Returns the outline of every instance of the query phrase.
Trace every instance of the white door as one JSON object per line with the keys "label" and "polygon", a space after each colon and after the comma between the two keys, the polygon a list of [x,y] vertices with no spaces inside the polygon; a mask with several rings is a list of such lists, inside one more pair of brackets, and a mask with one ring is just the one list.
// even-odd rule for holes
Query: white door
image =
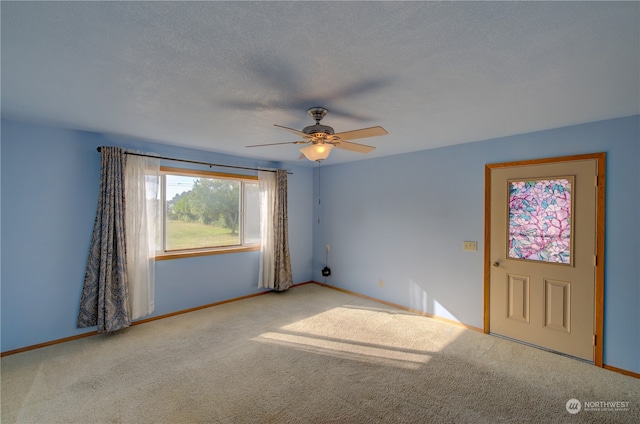
{"label": "white door", "polygon": [[521,165],[489,167],[489,237],[488,271],[489,285],[489,332],[594,362],[594,352],[596,329],[596,287],[598,196],[598,159],[589,159],[535,163]]}

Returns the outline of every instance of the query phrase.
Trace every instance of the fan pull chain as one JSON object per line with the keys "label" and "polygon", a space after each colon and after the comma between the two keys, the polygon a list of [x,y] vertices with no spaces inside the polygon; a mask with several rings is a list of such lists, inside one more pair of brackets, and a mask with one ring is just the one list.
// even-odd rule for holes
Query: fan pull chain
{"label": "fan pull chain", "polygon": [[[318,167],[318,205],[322,204],[321,203],[321,194],[320,187],[321,189],[320,181],[320,177],[321,173],[320,172],[321,166],[319,162]],[[317,223],[320,224],[320,208],[318,208],[318,218]]]}

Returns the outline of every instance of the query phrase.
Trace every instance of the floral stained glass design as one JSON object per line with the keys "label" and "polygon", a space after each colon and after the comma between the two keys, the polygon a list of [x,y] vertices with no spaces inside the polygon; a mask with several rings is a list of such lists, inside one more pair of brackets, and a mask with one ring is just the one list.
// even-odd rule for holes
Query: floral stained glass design
{"label": "floral stained glass design", "polygon": [[572,178],[559,178],[527,181],[509,181],[509,227],[508,254],[510,258],[569,264],[571,257],[571,232]]}

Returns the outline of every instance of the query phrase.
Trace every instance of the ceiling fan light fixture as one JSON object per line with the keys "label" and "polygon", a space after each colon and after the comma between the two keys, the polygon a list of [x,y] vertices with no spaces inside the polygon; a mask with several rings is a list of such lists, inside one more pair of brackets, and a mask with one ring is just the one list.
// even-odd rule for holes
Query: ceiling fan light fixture
{"label": "ceiling fan light fixture", "polygon": [[309,160],[320,162],[328,157],[331,151],[334,146],[331,144],[312,144],[298,150]]}

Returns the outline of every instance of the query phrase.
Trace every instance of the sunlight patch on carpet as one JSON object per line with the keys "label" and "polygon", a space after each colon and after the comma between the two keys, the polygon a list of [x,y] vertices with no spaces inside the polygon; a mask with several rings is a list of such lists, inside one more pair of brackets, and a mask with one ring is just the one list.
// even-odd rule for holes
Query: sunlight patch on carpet
{"label": "sunlight patch on carpet", "polygon": [[431,359],[430,355],[423,353],[411,352],[404,349],[397,349],[381,345],[373,345],[354,342],[347,340],[340,341],[306,335],[293,334],[274,332],[267,332],[250,340],[260,342],[277,344],[311,353],[336,357],[409,369],[417,369]]}

